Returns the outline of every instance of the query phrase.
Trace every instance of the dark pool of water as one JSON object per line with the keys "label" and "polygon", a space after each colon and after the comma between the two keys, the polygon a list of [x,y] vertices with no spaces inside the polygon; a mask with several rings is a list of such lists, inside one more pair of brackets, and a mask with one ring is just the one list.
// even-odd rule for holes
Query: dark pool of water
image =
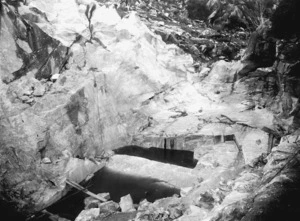
{"label": "dark pool of water", "polygon": [[[152,202],[158,199],[174,195],[175,194],[180,194],[180,190],[174,187],[168,186],[164,182],[154,178],[134,176],[120,173],[106,168],[104,168],[94,174],[96,175],[86,183],[81,185],[87,186],[87,189],[94,193],[109,192],[112,200],[119,203],[121,197],[129,194],[132,196],[134,203],[139,203],[142,199],[146,199],[151,202]],[[50,212],[72,220],[74,220],[79,213],[84,209],[84,198],[88,196],[83,193],[76,190],[72,190],[69,194],[46,210]]]}
{"label": "dark pool of water", "polygon": [[147,159],[156,161],[166,163],[177,165],[190,168],[194,168],[197,164],[197,160],[195,160],[193,156],[195,154],[191,151],[181,150],[176,150],[157,148],[153,147],[149,148],[145,148],[138,146],[126,146],[121,148],[114,150],[115,154],[119,154],[126,155],[142,157]]}
{"label": "dark pool of water", "polygon": [[[158,199],[181,193],[179,189],[167,185],[162,181],[153,178],[134,176],[120,173],[104,167],[102,170],[98,171],[92,179],[82,185],[92,192],[95,193],[109,192],[112,200],[119,203],[121,197],[129,194],[132,196],[134,203],[138,204],[142,199],[146,199],[151,202],[152,202]],[[142,157],[144,158],[161,162],[173,164],[190,168],[194,168],[198,162],[193,157],[193,151],[173,150],[157,148],[144,148],[137,146],[127,146],[115,150],[115,154],[121,154]],[[50,212],[71,220],[74,220],[79,213],[84,209],[84,199],[87,195],[74,189],[62,199],[47,209]],[[40,214],[34,220],[43,220],[48,221],[50,217]]]}

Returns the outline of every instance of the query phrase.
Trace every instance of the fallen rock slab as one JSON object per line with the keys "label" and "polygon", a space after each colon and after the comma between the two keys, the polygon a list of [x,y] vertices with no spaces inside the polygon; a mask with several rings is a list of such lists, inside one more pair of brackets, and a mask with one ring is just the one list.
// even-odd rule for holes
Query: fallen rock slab
{"label": "fallen rock slab", "polygon": [[134,204],[133,206],[133,201],[130,194],[128,194],[128,195],[121,197],[120,202],[119,204],[122,212],[130,212],[135,211]]}

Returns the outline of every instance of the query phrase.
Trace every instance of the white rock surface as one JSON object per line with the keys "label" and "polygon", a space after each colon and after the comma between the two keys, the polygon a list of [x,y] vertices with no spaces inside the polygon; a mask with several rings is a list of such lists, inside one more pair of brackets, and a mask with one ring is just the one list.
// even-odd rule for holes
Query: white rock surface
{"label": "white rock surface", "polygon": [[121,211],[122,212],[130,212],[135,211],[134,204],[133,206],[133,201],[130,194],[129,193],[128,195],[121,197],[119,205],[120,205]]}
{"label": "white rock surface", "polygon": [[165,185],[169,185],[169,186],[173,185],[176,187],[189,187],[194,184],[198,183],[198,178],[197,174],[194,174],[193,170],[188,168],[175,165],[168,164],[150,160],[144,158],[124,155],[114,155],[111,159],[107,165],[107,168],[111,169],[111,170],[134,176],[149,177],[158,179],[162,181],[162,186],[166,181]]}
{"label": "white rock surface", "polygon": [[[148,138],[185,136],[192,135],[210,135],[235,134],[243,149],[245,161],[249,162],[258,155],[266,151],[267,135],[258,130],[263,127],[273,128],[273,116],[270,111],[263,109],[246,110],[245,102],[249,100],[248,83],[241,81],[233,82],[236,73],[243,65],[239,62],[231,62],[219,61],[213,65],[211,71],[207,70],[207,77],[200,81],[200,76],[193,71],[193,58],[174,45],[168,45],[146,27],[134,13],[121,19],[114,9],[97,6],[91,19],[92,32],[89,28],[89,22],[85,14],[88,5],[94,5],[97,1],[85,1],[63,0],[46,1],[30,0],[27,6],[21,6],[19,12],[23,15],[32,13],[36,18],[36,23],[45,33],[61,42],[59,45],[71,46],[69,50],[70,54],[66,70],[62,71],[55,82],[50,82],[45,79],[38,81],[33,74],[27,73],[10,83],[0,82],[0,115],[1,143],[3,147],[0,151],[12,161],[20,163],[7,166],[6,158],[0,159],[3,174],[13,174],[5,179],[14,184],[15,192],[23,191],[25,181],[37,187],[35,191],[28,190],[28,200],[35,205],[34,209],[39,210],[57,198],[58,193],[64,190],[66,177],[74,177],[74,181],[83,179],[98,166],[76,158],[89,159],[101,158],[104,151],[132,144],[151,145]],[[0,57],[1,79],[7,78],[11,80],[11,73],[21,68],[23,64],[17,55],[17,47],[11,34],[6,30],[2,36],[5,41],[0,41]],[[178,177],[178,187],[191,186],[186,180],[197,180],[197,176],[182,168],[175,168]],[[217,159],[206,160],[208,164],[214,161],[219,161],[225,165],[227,161],[219,154]],[[241,123],[258,129],[247,129],[246,132],[240,131]],[[51,158],[52,164],[40,164],[41,158]],[[231,151],[227,151],[231,163],[236,152]],[[222,122],[222,115],[236,123]],[[53,59],[49,64],[59,73]],[[36,13],[29,8],[37,7],[42,13]],[[22,177],[25,171],[33,179],[29,182],[27,176]],[[163,169],[160,164],[150,164],[150,168],[154,166]],[[56,186],[50,186],[47,180],[51,180]],[[128,166],[133,173],[134,163]],[[3,29],[8,30],[8,26],[4,22]],[[49,21],[41,17],[43,12]],[[26,44],[18,43],[27,50]],[[65,157],[64,150],[71,154]],[[172,176],[162,178],[173,180]],[[84,169],[76,171],[82,165]],[[191,178],[184,180],[185,175]],[[115,162],[116,167],[122,167]]]}
{"label": "white rock surface", "polygon": [[94,220],[98,215],[99,217],[100,211],[100,209],[98,208],[92,208],[90,209],[84,210],[76,217],[75,221],[89,221]]}

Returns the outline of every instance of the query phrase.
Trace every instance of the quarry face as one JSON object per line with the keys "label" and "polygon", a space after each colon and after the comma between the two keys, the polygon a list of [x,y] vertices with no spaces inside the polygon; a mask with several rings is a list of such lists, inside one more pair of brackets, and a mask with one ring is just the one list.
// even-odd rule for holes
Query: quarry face
{"label": "quarry face", "polygon": [[[72,189],[68,182],[85,185],[92,175],[103,168],[112,171],[112,176],[91,179],[94,185],[112,177],[125,176],[121,180],[131,180],[130,185],[140,184],[130,190],[114,193],[114,189],[87,187],[91,192],[108,191],[113,201],[108,203],[90,201],[69,219],[73,219],[82,211],[76,220],[106,220],[103,210],[112,215],[111,220],[145,220],[269,220],[286,209],[285,204],[295,206],[298,189],[299,150],[298,145],[299,90],[298,83],[299,57],[297,53],[299,38],[283,39],[269,36],[270,23],[265,23],[250,33],[245,31],[236,36],[231,32],[231,41],[224,40],[229,32],[217,32],[215,27],[201,27],[193,21],[190,26],[170,15],[162,14],[170,19],[152,16],[162,9],[140,3],[130,7],[114,6],[112,2],[64,0],[45,1],[1,1],[0,38],[0,183],[1,212],[5,204],[29,218],[41,212],[53,218],[66,219],[54,206]],[[298,213],[291,209],[287,218]],[[171,1],[157,6],[176,4]],[[232,54],[224,53],[230,49]]]}

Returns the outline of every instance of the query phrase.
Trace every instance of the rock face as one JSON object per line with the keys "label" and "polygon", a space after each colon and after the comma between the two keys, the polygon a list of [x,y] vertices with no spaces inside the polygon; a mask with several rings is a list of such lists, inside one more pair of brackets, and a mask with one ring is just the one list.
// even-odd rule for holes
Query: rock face
{"label": "rock face", "polygon": [[[67,47],[63,46],[58,40],[52,38],[43,31],[34,23],[30,20],[27,20],[18,16],[15,12],[13,7],[3,3],[1,22],[1,36],[3,40],[1,42],[1,71],[2,69],[1,78],[2,82],[9,83],[18,79],[30,72],[32,76],[39,80],[44,79],[49,79],[54,74],[60,72],[66,60],[67,51]],[[23,96],[43,96],[44,90],[35,82],[29,82],[19,86],[27,90],[25,94],[18,94],[21,101]],[[28,86],[28,90],[24,88]]]}
{"label": "rock face", "polygon": [[[58,29],[59,23],[45,22],[52,30],[45,27],[46,34],[39,27],[47,17],[52,19],[50,13],[57,7],[62,7],[59,3],[53,3],[53,8],[36,8],[40,1],[30,1],[28,6],[19,7],[20,15],[15,13],[12,6],[3,3],[1,19],[1,74],[0,90],[1,98],[1,141],[1,197],[17,202],[21,208],[30,212],[43,208],[58,197],[56,193],[64,189],[66,177],[72,178],[72,171],[68,170],[76,158],[82,159],[101,160],[104,151],[129,144],[135,134],[147,122],[148,116],[139,109],[143,102],[172,85],[186,80],[192,61],[191,57],[172,45],[168,46],[144,26],[134,14],[122,21],[114,10],[97,6],[94,12],[93,31],[92,36],[72,38],[79,34],[75,32],[69,39],[73,43],[57,41],[66,38],[67,32],[56,32],[51,36],[52,31]],[[84,13],[89,9],[81,10],[88,7],[82,3],[78,5],[73,1],[68,1],[71,6],[75,4],[78,16],[76,21],[86,24],[85,29],[89,32],[89,22]],[[59,78],[54,83],[50,81],[51,75],[60,74]],[[66,58],[69,58],[67,66],[68,70],[61,70]],[[63,8],[57,12],[61,17],[69,9]],[[109,20],[105,19],[104,13],[114,16]],[[13,19],[16,19],[18,26],[14,26]],[[19,32],[27,36],[18,37]]]}
{"label": "rock face", "polygon": [[[256,61],[266,57],[262,50],[267,49],[273,57],[274,45],[267,42],[268,47],[264,47],[267,38],[261,38],[262,42],[256,41],[249,53],[256,56],[249,56],[247,61],[252,62],[254,66],[239,76],[240,71],[245,69],[245,64],[238,61],[228,62],[221,60],[211,65],[201,65],[196,68],[190,55],[186,54],[174,44],[167,45],[160,37],[152,32],[134,13],[130,13],[122,19],[112,7],[101,6],[95,1],[44,1],[32,0],[18,6],[13,6],[1,1],[0,82],[0,166],[0,198],[16,203],[19,209],[29,213],[38,211],[61,197],[66,188],[66,178],[80,182],[90,173],[103,166],[109,150],[128,145],[193,150],[206,164],[207,174],[212,173],[211,168],[218,167],[220,174],[228,166],[235,165],[237,158],[239,167],[250,163],[256,158],[270,151],[275,139],[296,130],[298,125],[299,105],[297,101],[299,93],[295,76],[299,69],[298,60],[293,60],[282,50],[263,65],[268,67],[276,59],[273,69],[255,69],[262,66]],[[205,199],[211,199],[211,194],[206,194],[205,183],[201,193]],[[206,209],[210,208],[212,201],[206,202],[200,200]],[[227,163],[222,156],[222,150],[226,150],[226,156],[231,159]],[[287,40],[286,45],[294,43]],[[242,185],[236,190],[244,189]]]}

